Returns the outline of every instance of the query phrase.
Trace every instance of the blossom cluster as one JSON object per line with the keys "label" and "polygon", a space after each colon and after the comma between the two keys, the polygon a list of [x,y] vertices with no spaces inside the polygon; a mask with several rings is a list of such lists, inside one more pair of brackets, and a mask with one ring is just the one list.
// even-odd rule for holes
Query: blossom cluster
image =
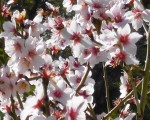
{"label": "blossom cluster", "polygon": [[[0,70],[0,109],[4,114],[4,120],[13,120],[17,119],[24,120],[28,119],[31,120],[62,120],[60,119],[71,120],[102,119],[103,116],[99,116],[95,117],[91,112],[95,105],[93,102],[94,85],[95,81],[91,78],[92,74],[91,69],[97,64],[101,62],[105,63],[105,66],[115,67],[121,64],[126,65],[138,65],[139,61],[136,57],[137,48],[136,44],[143,36],[137,32],[142,26],[145,23],[150,22],[150,10],[144,8],[142,4],[137,0],[68,0],[63,0],[63,5],[68,13],[74,11],[75,13],[72,19],[65,19],[64,17],[55,15],[60,9],[47,2],[45,3],[51,13],[49,16],[44,16],[43,12],[38,12],[34,19],[30,20],[26,18],[26,10],[20,11],[17,10],[13,12],[10,21],[4,21],[3,26],[3,31],[0,35],[0,38],[4,38],[5,42],[5,47],[4,49],[9,58],[7,66],[2,66]],[[125,97],[128,92],[127,79],[126,75],[121,77],[120,96],[121,99]],[[129,112],[129,103],[121,112],[119,117],[116,120],[124,119],[129,120],[135,116],[135,113]],[[66,47],[70,47],[72,55],[65,59],[61,57],[57,59],[54,58],[54,54],[57,54],[59,50],[64,50]],[[4,6],[1,13],[3,17],[7,16],[9,9],[5,6]],[[52,36],[49,38],[43,38],[42,34],[48,31]],[[25,96],[26,93],[30,92],[31,86],[35,87],[33,93],[28,96]],[[9,0],[8,4],[12,4]]]}

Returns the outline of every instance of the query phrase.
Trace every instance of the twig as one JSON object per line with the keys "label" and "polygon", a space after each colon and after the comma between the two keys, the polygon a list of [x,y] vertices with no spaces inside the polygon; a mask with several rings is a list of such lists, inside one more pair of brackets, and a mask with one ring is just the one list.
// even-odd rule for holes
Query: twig
{"label": "twig", "polygon": [[[108,113],[104,116],[103,120],[108,120],[106,119],[110,117],[108,116],[110,116],[120,108],[124,103],[125,101],[126,103],[126,101],[130,96],[131,98],[132,93],[133,95],[133,90],[123,99],[122,100],[117,106],[116,106]],[[137,88],[141,86],[142,82],[141,80],[136,87]]]}
{"label": "twig", "polygon": [[21,99],[18,93],[19,92],[16,92],[17,98],[21,109],[24,109]]}
{"label": "twig", "polygon": [[43,78],[42,81],[44,92],[44,99],[45,107],[46,109],[44,114],[46,114],[44,115],[48,117],[50,114],[49,101],[49,99],[47,93],[47,89],[49,81],[47,78]]}
{"label": "twig", "polygon": [[12,96],[12,94],[10,98],[11,100],[12,114],[13,112],[12,116],[14,120],[18,120],[15,110],[15,105],[14,104],[15,102]]}
{"label": "twig", "polygon": [[107,73],[105,65],[103,62],[103,71],[104,77],[105,85],[106,97],[105,95],[107,106],[107,110],[109,113],[110,109],[110,102],[109,99],[110,101],[109,94],[109,86],[107,76],[107,75],[106,71]]}
{"label": "twig", "polygon": [[41,78],[41,76],[37,76],[35,77],[29,78],[25,76],[23,77],[28,81],[36,80]]}
{"label": "twig", "polygon": [[69,81],[66,76],[67,75],[62,75],[62,77],[70,88],[72,88],[72,87]]}
{"label": "twig", "polygon": [[94,120],[97,120],[97,117],[90,103],[88,103],[88,110],[91,114]]}
{"label": "twig", "polygon": [[127,73],[129,77],[131,85],[132,85],[133,93],[135,97],[136,102],[137,112],[138,116],[141,116],[141,112],[140,105],[137,92],[137,87],[136,89],[135,82],[133,80],[132,72],[128,66],[127,67]]}
{"label": "twig", "polygon": [[86,72],[82,78],[78,86],[77,85],[76,93],[78,93],[80,89],[81,89],[84,84],[89,73],[90,69],[89,63],[87,63],[87,68]]}
{"label": "twig", "polygon": [[147,34],[148,34],[148,30],[146,29],[148,29],[143,21],[143,27],[146,33]]}
{"label": "twig", "polygon": [[150,72],[150,26],[149,24],[149,29],[147,37],[147,53],[145,67],[144,69],[145,73],[142,84],[141,99],[140,105],[142,114],[143,116],[145,107],[147,97],[148,85],[150,75],[149,70]]}

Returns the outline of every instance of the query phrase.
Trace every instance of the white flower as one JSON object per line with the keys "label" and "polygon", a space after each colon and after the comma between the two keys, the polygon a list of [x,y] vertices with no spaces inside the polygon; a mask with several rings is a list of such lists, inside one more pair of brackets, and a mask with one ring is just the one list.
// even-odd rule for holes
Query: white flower
{"label": "white flower", "polygon": [[150,14],[150,10],[146,9],[144,9],[144,8],[140,1],[139,0],[135,0],[134,3],[134,9],[133,7],[132,11],[128,11],[126,14],[127,18],[131,21],[133,27],[136,31],[140,28],[142,27],[143,21],[144,20],[146,22],[150,22],[150,16],[149,18]]}
{"label": "white flower", "polygon": [[131,32],[131,30],[129,24],[126,24],[123,28],[119,27],[117,31],[117,37],[119,41],[122,45],[125,51],[128,53],[132,54],[133,56],[136,55],[137,48],[135,44],[136,44],[136,42],[143,36],[136,32]]}
{"label": "white flower", "polygon": [[67,106],[66,104],[67,108],[67,113],[65,119],[66,120],[86,120],[85,111],[87,107],[87,102],[83,97],[79,96],[78,97],[74,96],[72,99],[67,101]]}
{"label": "white flower", "polygon": [[120,27],[124,27],[128,22],[128,21],[125,15],[125,9],[123,9],[123,5],[120,1],[120,3],[117,3],[113,5],[110,9],[111,10],[107,10],[106,13],[113,21],[114,22],[113,26],[116,28]]}
{"label": "white flower", "polygon": [[137,113],[131,113],[129,110],[130,104],[127,104],[124,109],[124,110],[121,111],[120,116],[120,117],[114,119],[117,120],[132,120],[133,118],[136,114]]}
{"label": "white flower", "polygon": [[25,42],[25,40],[19,37],[14,37],[14,38],[7,40],[5,40],[5,52],[9,55],[7,56],[12,57],[16,60],[21,57],[23,56],[23,54],[25,51],[26,50],[24,46]]}
{"label": "white flower", "polygon": [[0,38],[4,37],[6,39],[10,39],[8,38],[14,37],[14,33],[16,32],[16,25],[15,21],[12,20],[12,22],[8,21],[4,22],[3,25],[4,32],[0,33]]}
{"label": "white flower", "polygon": [[63,5],[66,9],[67,12],[71,12],[72,10],[72,6],[75,2],[75,0],[63,0]]}
{"label": "white flower", "polygon": [[128,84],[127,76],[121,76],[120,78],[121,82],[120,89],[120,94],[121,92],[120,98],[124,98],[127,94],[130,87],[129,82]]}
{"label": "white flower", "polygon": [[17,85],[16,85],[18,93],[20,93],[29,92],[30,88],[30,87],[29,83],[25,80],[19,80],[18,82],[17,80]]}
{"label": "white flower", "polygon": [[55,84],[57,85],[50,85],[50,92],[49,96],[53,98],[53,99],[58,101],[62,103],[64,105],[66,105],[66,103],[71,97],[72,92],[73,94],[73,90],[70,88],[66,87],[66,82],[65,84],[64,80],[60,80]]}

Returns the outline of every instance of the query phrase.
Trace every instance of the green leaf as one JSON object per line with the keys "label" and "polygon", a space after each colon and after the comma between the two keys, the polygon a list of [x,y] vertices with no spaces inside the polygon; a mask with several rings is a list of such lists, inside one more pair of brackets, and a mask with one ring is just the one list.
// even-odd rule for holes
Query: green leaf
{"label": "green leaf", "polygon": [[4,115],[0,110],[0,120],[3,120]]}
{"label": "green leaf", "polygon": [[147,99],[146,104],[148,108],[149,110],[150,108],[150,92],[149,94],[150,90],[147,91],[149,91],[147,95]]}
{"label": "green leaf", "polygon": [[4,51],[1,47],[0,49],[0,55],[3,55],[4,53]]}

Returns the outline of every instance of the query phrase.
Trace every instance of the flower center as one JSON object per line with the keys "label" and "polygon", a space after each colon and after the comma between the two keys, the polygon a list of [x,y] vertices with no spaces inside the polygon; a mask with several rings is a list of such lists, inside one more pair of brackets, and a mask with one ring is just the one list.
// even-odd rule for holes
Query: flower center
{"label": "flower center", "polygon": [[140,9],[136,8],[131,11],[135,14],[134,18],[137,19],[141,19],[141,13],[142,11]]}
{"label": "flower center", "polygon": [[78,44],[81,40],[81,37],[79,33],[74,33],[72,36],[72,40],[74,40],[74,44]]}
{"label": "flower center", "polygon": [[78,61],[74,61],[73,65],[74,65],[75,68],[77,68],[81,66],[79,62]]}
{"label": "flower center", "polygon": [[36,108],[34,109],[39,108],[42,106],[42,100],[38,100],[36,104],[36,105],[33,106],[33,108]]}
{"label": "flower center", "polygon": [[61,98],[63,94],[61,90],[55,90],[53,93],[53,95],[57,98]]}
{"label": "flower center", "polygon": [[130,42],[129,41],[128,35],[121,35],[119,39],[119,41],[124,45],[126,45]]}
{"label": "flower center", "polygon": [[86,48],[83,52],[84,56],[87,57],[90,53],[91,52],[87,49]]}
{"label": "flower center", "polygon": [[34,50],[32,50],[28,52],[28,55],[30,59],[33,59],[36,54]]}
{"label": "flower center", "polygon": [[81,79],[81,77],[77,77],[76,79],[76,83],[80,83]]}
{"label": "flower center", "polygon": [[21,47],[20,42],[19,44],[18,42],[14,44],[14,47],[16,51],[20,51],[21,53]]}
{"label": "flower center", "polygon": [[121,52],[117,54],[117,58],[122,61],[125,61],[126,59],[126,54],[123,52]]}
{"label": "flower center", "polygon": [[99,52],[99,48],[97,47],[92,47],[92,54],[96,56],[97,56]]}
{"label": "flower center", "polygon": [[69,115],[71,119],[69,120],[76,120],[77,111],[72,108],[69,110]]}
{"label": "flower center", "polygon": [[115,23],[118,23],[123,21],[121,16],[119,15],[117,15],[114,19]]}

